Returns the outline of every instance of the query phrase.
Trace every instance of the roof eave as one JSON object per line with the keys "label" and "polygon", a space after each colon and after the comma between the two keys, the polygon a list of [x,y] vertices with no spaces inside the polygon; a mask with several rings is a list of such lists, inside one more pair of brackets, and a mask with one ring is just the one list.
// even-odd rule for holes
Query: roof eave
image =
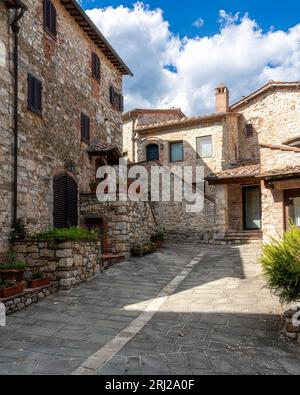
{"label": "roof eave", "polygon": [[[105,55],[123,75],[128,75],[133,76],[133,73],[109,43],[103,35],[92,21],[85,12],[80,6],[76,0],[60,0],[61,3],[75,20],[77,21],[82,28],[101,50]],[[80,20],[85,23],[80,25],[80,24]],[[112,61],[115,57],[116,62]],[[72,7],[68,7],[69,4]],[[75,17],[80,18],[79,20]],[[73,12],[76,11],[76,13]]]}

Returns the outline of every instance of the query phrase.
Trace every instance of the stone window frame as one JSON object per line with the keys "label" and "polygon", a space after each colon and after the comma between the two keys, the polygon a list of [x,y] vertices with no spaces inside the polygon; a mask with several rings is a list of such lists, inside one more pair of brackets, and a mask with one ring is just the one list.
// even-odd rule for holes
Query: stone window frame
{"label": "stone window frame", "polygon": [[[185,158],[184,151],[184,142],[183,140],[180,140],[176,141],[170,141],[169,144],[169,162],[172,163],[177,163],[184,162],[184,156]],[[180,160],[172,160],[172,146],[176,144],[182,144],[182,159]]]}
{"label": "stone window frame", "polygon": [[[211,133],[210,135],[200,136],[199,135],[196,139],[196,148],[197,158],[200,159],[206,159],[213,158],[214,156],[214,147],[213,136]],[[210,138],[211,144],[211,152],[210,156],[202,156],[200,151],[199,150],[199,141],[202,139],[207,139]]]}

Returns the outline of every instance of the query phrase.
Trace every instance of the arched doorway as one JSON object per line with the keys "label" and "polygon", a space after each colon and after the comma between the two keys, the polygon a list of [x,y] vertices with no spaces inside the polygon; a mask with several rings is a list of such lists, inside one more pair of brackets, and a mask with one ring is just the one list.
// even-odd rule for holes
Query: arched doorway
{"label": "arched doorway", "polygon": [[78,192],[77,185],[75,181],[71,176],[66,173],[62,173],[54,177],[53,186],[54,199],[53,216],[53,221],[54,227],[59,228],[63,228],[70,227],[78,225]]}
{"label": "arched doorway", "polygon": [[146,155],[147,161],[155,160],[159,160],[159,146],[156,144],[149,144],[146,148]]}

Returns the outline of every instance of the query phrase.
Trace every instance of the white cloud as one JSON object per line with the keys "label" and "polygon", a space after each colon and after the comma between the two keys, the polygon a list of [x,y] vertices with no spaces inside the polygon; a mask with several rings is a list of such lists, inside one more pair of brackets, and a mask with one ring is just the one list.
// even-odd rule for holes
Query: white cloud
{"label": "white cloud", "polygon": [[193,22],[193,26],[199,28],[203,27],[204,25],[204,20],[201,18],[199,18]]}
{"label": "white cloud", "polygon": [[153,10],[141,3],[137,3],[131,9],[123,6],[89,10],[88,14],[134,72],[135,76],[126,78],[125,85],[126,108],[141,107],[164,107],[179,106],[188,114],[201,114],[214,111],[214,89],[221,81],[229,87],[232,101],[237,100],[271,79],[278,80],[300,80],[300,24],[290,28],[287,32],[271,29],[265,33],[248,15],[242,16],[238,14],[232,15],[220,10],[220,31],[212,36],[197,37],[191,38],[187,37],[181,38],[173,34],[168,23],[164,18],[162,10],[158,9]]}

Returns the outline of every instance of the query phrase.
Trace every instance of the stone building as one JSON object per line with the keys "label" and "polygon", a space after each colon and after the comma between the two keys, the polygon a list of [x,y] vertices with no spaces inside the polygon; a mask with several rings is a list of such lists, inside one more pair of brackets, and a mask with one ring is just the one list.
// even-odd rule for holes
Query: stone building
{"label": "stone building", "polygon": [[[122,152],[122,115],[123,107],[122,84],[124,75],[133,74],[81,8],[76,0],[0,0],[0,136],[0,239],[1,249],[5,248],[9,231],[18,218],[24,218],[30,232],[36,232],[52,227],[76,226],[80,224],[105,228],[110,212],[105,212],[93,202],[93,211],[87,209],[87,196],[90,192],[90,181],[95,178],[97,167],[102,164],[117,164]],[[84,199],[84,210],[79,209]],[[116,229],[107,229],[111,234]],[[123,246],[120,251],[129,250]]]}
{"label": "stone building", "polygon": [[205,203],[203,213],[192,216],[187,215],[184,209],[174,202],[167,204],[161,202],[153,204],[159,226],[164,227],[169,235],[179,238],[211,238],[221,241],[240,241],[264,238],[281,235],[288,226],[290,218],[300,226],[300,134],[298,125],[300,120],[300,83],[271,82],[231,106],[228,88],[222,85],[216,88],[216,109],[215,113],[198,117],[181,117],[171,109],[167,120],[157,117],[148,122],[148,113],[155,114],[154,110],[125,113],[123,131],[124,150],[129,153],[128,157],[135,162],[155,160],[164,166],[170,166],[173,162],[183,165],[203,166],[205,173]]}

